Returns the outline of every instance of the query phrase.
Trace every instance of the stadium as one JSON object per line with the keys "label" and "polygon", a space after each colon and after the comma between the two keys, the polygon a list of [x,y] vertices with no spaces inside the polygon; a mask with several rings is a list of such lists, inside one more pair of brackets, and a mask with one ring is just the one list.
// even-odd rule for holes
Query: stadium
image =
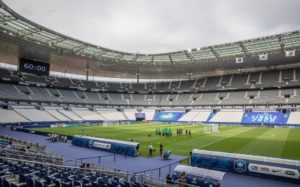
{"label": "stadium", "polygon": [[124,52],[99,46],[70,37],[36,23],[19,14],[0,0],[0,168],[0,187],[102,187],[198,186],[213,187],[289,187],[300,186],[300,30],[233,42],[179,51],[149,54]]}

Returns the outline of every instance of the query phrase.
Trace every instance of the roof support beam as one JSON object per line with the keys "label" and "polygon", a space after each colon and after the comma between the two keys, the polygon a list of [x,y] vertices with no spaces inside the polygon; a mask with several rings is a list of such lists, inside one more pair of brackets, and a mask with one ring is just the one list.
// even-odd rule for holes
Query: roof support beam
{"label": "roof support beam", "polygon": [[47,42],[50,47],[56,47],[56,43],[57,44],[61,42],[65,41],[65,39],[61,38],[57,38],[55,39],[51,39],[47,41]]}
{"label": "roof support beam", "polygon": [[246,47],[243,42],[239,42],[241,43],[239,44],[242,50],[243,53],[244,51],[245,56],[249,56],[249,53]]}
{"label": "roof support beam", "polygon": [[195,61],[193,57],[189,52],[185,50],[184,52],[186,56],[187,56],[191,63],[193,63]]}
{"label": "roof support beam", "polygon": [[42,31],[38,28],[32,28],[30,29],[25,29],[19,30],[17,31],[17,35],[20,37],[25,37],[23,36],[31,35],[31,34],[40,32]]}
{"label": "roof support beam", "polygon": [[125,55],[121,53],[115,56],[115,62],[120,62],[120,58],[121,58]]}
{"label": "roof support beam", "polygon": [[134,54],[134,59],[133,57],[132,62],[136,62],[137,58],[138,58],[138,54]]}
{"label": "roof support beam", "polygon": [[121,57],[122,58],[126,55],[122,53],[119,54],[119,55],[115,57],[115,61],[119,61],[117,62],[121,61]]}
{"label": "roof support beam", "polygon": [[171,54],[168,54],[168,56],[170,60],[171,64],[174,64]]}
{"label": "roof support beam", "polygon": [[106,51],[101,51],[103,52],[99,52],[95,53],[95,57],[98,59],[102,59],[102,55],[106,54],[108,52]]}
{"label": "roof support beam", "polygon": [[209,47],[211,51],[215,56],[218,60],[220,57],[220,56],[215,50],[213,47]]}
{"label": "roof support beam", "polygon": [[284,44],[282,40],[282,36],[280,35],[279,34],[278,39],[281,49],[281,51],[284,52]]}
{"label": "roof support beam", "polygon": [[84,49],[85,49],[89,46],[85,45],[79,45],[81,46],[77,46],[73,48],[73,52],[77,54],[80,53],[80,54],[83,53]]}
{"label": "roof support beam", "polygon": [[0,17],[0,23],[13,21],[16,20],[17,20],[17,18],[9,15],[4,15]]}

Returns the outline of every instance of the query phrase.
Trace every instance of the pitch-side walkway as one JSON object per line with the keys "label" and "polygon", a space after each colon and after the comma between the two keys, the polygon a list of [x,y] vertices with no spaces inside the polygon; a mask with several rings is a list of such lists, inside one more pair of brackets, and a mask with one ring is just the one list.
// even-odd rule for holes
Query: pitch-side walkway
{"label": "pitch-side walkway", "polygon": [[[125,157],[121,155],[110,156],[106,156],[111,154],[110,153],[102,151],[79,147],[73,146],[69,143],[61,143],[59,142],[53,143],[47,140],[45,136],[43,136],[21,132],[16,131],[12,131],[8,128],[4,127],[0,127],[0,134],[11,136],[20,139],[35,143],[46,145],[48,150],[55,152],[67,159],[73,160],[77,160],[77,166],[79,166],[81,159],[88,162],[109,168],[116,168],[123,171],[134,172],[136,173],[151,170],[155,170],[153,171],[149,172],[157,177],[160,175],[163,179],[171,168],[171,171],[180,161],[185,159],[185,157],[173,155],[171,159],[166,161],[159,157],[148,158],[142,157]],[[226,173],[223,181],[221,187],[299,187],[299,185],[277,181],[254,177],[245,176]],[[73,161],[67,164],[75,166],[75,162]],[[99,156],[104,156],[106,157],[101,157],[99,160]],[[156,168],[162,168],[160,171]]]}

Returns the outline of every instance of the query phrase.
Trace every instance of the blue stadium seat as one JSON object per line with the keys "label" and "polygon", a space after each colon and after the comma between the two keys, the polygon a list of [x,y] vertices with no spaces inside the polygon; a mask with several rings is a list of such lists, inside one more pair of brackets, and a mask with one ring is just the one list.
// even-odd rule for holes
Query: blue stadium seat
{"label": "blue stadium seat", "polygon": [[2,187],[10,187],[10,184],[5,178],[2,183]]}
{"label": "blue stadium seat", "polygon": [[73,181],[69,180],[71,179],[66,178],[61,182],[62,186],[63,187],[72,187]]}
{"label": "blue stadium seat", "polygon": [[84,179],[83,180],[82,185],[85,187],[91,187],[91,180],[87,178],[86,178]]}
{"label": "blue stadium seat", "polygon": [[11,183],[11,187],[27,187],[27,184],[25,183]]}
{"label": "blue stadium seat", "polygon": [[60,187],[61,185],[61,181],[58,179],[54,179],[53,182],[56,186],[56,187]]}
{"label": "blue stadium seat", "polygon": [[[96,172],[82,171],[79,169],[62,168],[56,167],[51,167],[47,166],[47,169],[41,165],[37,165],[27,164],[19,162],[20,163],[6,162],[8,163],[0,162],[0,175],[1,173],[0,182],[0,186],[11,187],[23,187],[27,186],[42,187],[102,187],[138,187],[143,186],[137,183],[128,183],[117,177],[110,176],[102,173]],[[14,176],[17,175],[19,176],[11,178],[11,176]]]}
{"label": "blue stadium seat", "polygon": [[50,184],[44,184],[44,187],[60,187],[56,185],[57,184],[52,183]]}
{"label": "blue stadium seat", "polygon": [[43,187],[44,186],[44,182],[42,182],[38,180],[36,180],[35,183],[35,187]]}
{"label": "blue stadium seat", "polygon": [[25,174],[20,174],[19,177],[19,183],[23,183],[26,182],[26,176],[30,175],[29,174],[25,175],[27,174],[23,175]]}
{"label": "blue stadium seat", "polygon": [[26,180],[27,186],[34,186],[35,183],[33,179],[29,176],[30,177],[26,177]]}

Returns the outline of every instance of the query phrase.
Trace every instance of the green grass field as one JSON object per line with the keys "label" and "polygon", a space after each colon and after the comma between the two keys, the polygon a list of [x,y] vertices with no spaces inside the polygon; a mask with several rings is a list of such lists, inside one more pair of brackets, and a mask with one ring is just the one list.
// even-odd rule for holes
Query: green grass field
{"label": "green grass field", "polygon": [[[173,154],[188,156],[191,149],[195,148],[209,150],[213,150],[236,153],[240,153],[275,157],[300,160],[300,129],[276,128],[246,127],[220,126],[220,132],[211,134],[204,134],[203,126],[193,125],[184,125],[144,123],[146,124],[125,125],[102,127],[104,126],[86,126],[62,128],[39,128],[34,130],[65,135],[74,135],[82,134],[90,136],[101,137],[129,141],[131,138],[135,141],[140,142],[140,153],[144,156],[148,155],[148,146],[151,142],[156,150],[158,150],[160,142],[164,145],[164,150],[171,150]],[[158,136],[154,133],[157,127],[161,129],[166,128],[171,128],[173,131],[173,137]],[[184,134],[179,136],[176,135],[176,128],[179,128],[191,130],[193,136],[186,136],[184,130]],[[155,151],[153,155],[158,155],[160,151]],[[152,133],[150,137],[147,136]]]}

